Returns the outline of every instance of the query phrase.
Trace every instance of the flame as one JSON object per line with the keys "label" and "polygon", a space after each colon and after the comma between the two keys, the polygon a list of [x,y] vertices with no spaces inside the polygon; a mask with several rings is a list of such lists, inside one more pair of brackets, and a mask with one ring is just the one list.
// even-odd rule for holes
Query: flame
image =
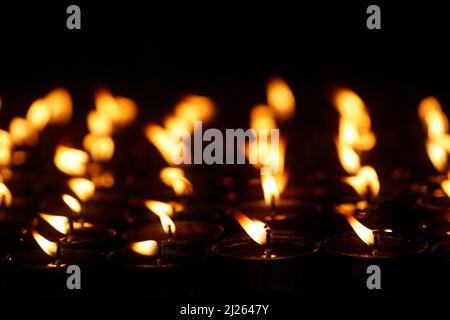
{"label": "flame", "polygon": [[57,88],[50,92],[44,99],[47,104],[50,111],[50,119],[49,123],[62,125],[68,123],[72,116],[72,102],[71,97],[69,93],[66,89],[61,88]]}
{"label": "flame", "polygon": [[256,242],[261,245],[264,245],[266,242],[266,236],[267,232],[266,231],[265,224],[261,221],[255,219],[251,219],[241,213],[236,212],[233,216],[242,227],[249,236]]}
{"label": "flame", "polygon": [[104,162],[108,161],[113,157],[115,148],[114,140],[109,136],[100,136],[93,134],[87,134],[83,141],[83,145],[84,149],[88,151],[92,159],[97,162]]}
{"label": "flame", "polygon": [[56,150],[54,158],[54,162],[57,168],[62,172],[72,176],[80,176],[86,174],[86,167],[89,160],[89,157],[87,153],[81,150],[64,146],[58,146]]}
{"label": "flame", "polygon": [[31,146],[36,144],[38,141],[38,131],[36,127],[31,122],[24,118],[19,117],[15,117],[10,121],[9,129],[11,140],[14,145],[27,145]]}
{"label": "flame", "polygon": [[256,130],[263,129],[269,130],[277,127],[272,110],[268,106],[259,104],[253,107],[250,112],[250,127]]}
{"label": "flame", "polygon": [[168,167],[164,167],[160,172],[160,178],[163,183],[172,188],[177,196],[190,195],[193,193],[193,188],[192,184],[185,176],[184,170],[180,168]]}
{"label": "flame", "polygon": [[358,152],[370,150],[375,146],[376,142],[375,134],[371,130],[371,120],[364,103],[358,95],[349,89],[339,89],[334,96],[334,104],[340,115],[339,128],[339,134],[336,143],[339,159],[345,171],[350,174],[355,174],[360,168],[360,158]]}
{"label": "flame", "polygon": [[177,150],[177,145],[168,132],[163,128],[156,124],[149,124],[145,129],[145,135],[148,140],[157,148],[161,155],[168,164],[173,165],[172,154],[173,150]]}
{"label": "flame", "polygon": [[174,113],[175,117],[179,119],[184,119],[188,123],[192,124],[196,121],[205,121],[211,119],[214,114],[215,108],[213,101],[207,97],[194,95],[188,95],[181,100],[175,107]]}
{"label": "flame", "polygon": [[53,215],[42,213],[40,213],[39,216],[52,226],[55,229],[59,232],[65,235],[67,235],[68,234],[70,229],[69,220],[67,217],[63,216]]}
{"label": "flame", "polygon": [[360,239],[368,245],[373,245],[374,243],[374,238],[373,231],[362,224],[355,218],[351,215],[345,215],[345,217],[353,229]]}
{"label": "flame", "polygon": [[11,161],[12,143],[11,138],[9,132],[0,129],[0,166],[7,166],[9,165]]}
{"label": "flame", "polygon": [[374,197],[378,196],[380,189],[380,185],[377,173],[376,172],[373,167],[369,166],[364,166],[359,170],[355,176],[348,177],[344,178],[344,182],[345,182],[354,188],[358,195],[362,197],[366,196],[370,193]]}
{"label": "flame", "polygon": [[90,199],[94,195],[95,191],[95,184],[91,181],[85,178],[73,178],[69,179],[68,184],[69,188],[73,191],[80,200],[84,202]]}
{"label": "flame", "polygon": [[155,201],[149,200],[144,202],[144,203],[148,209],[158,216],[160,219],[161,224],[165,233],[169,233],[169,228],[172,233],[175,233],[175,225],[171,218],[169,216],[173,214],[173,207],[166,203]]}
{"label": "flame", "polygon": [[6,207],[10,207],[13,199],[12,194],[8,187],[2,182],[0,180],[0,206],[5,205]]}
{"label": "flame", "polygon": [[51,111],[49,105],[45,99],[37,99],[32,103],[27,112],[26,117],[27,120],[34,125],[35,128],[40,131],[44,129],[51,119]]}
{"label": "flame", "polygon": [[132,243],[130,247],[132,251],[133,251],[141,255],[148,256],[153,256],[157,254],[158,250],[158,245],[157,241],[151,240],[146,240],[148,241],[144,241]]}
{"label": "flame", "polygon": [[96,92],[95,97],[95,102],[96,110],[101,114],[108,118],[111,123],[116,126],[123,126],[127,125],[134,120],[137,114],[137,105],[130,99],[123,97],[114,97],[107,89],[101,89]]}
{"label": "flame", "polygon": [[364,212],[367,210],[368,206],[368,202],[366,201],[359,201],[355,203],[344,203],[336,205],[335,208],[336,212],[340,214],[346,215],[350,215],[354,214],[357,210]]}
{"label": "flame", "polygon": [[277,117],[284,120],[292,118],[294,114],[295,110],[295,99],[293,94],[287,83],[283,79],[279,78],[273,78],[268,82],[267,87],[267,99],[269,106],[273,108]]}
{"label": "flame", "polygon": [[161,213],[162,213],[168,216],[172,217],[175,212],[179,212],[183,210],[184,206],[181,204],[177,202],[164,202],[153,200],[144,200],[144,205],[151,211],[156,214]]}
{"label": "flame", "polygon": [[422,121],[427,133],[426,144],[426,150],[429,158],[435,168],[441,172],[445,170],[447,166],[447,155],[450,150],[450,145],[449,141],[450,137],[448,133],[449,125],[448,120],[440,105],[439,101],[433,97],[424,98],[419,105],[418,110],[419,117]]}
{"label": "flame", "polygon": [[103,135],[111,135],[113,132],[113,124],[108,116],[95,110],[90,112],[89,113],[87,117],[87,124],[89,132],[93,133],[93,134],[102,136]]}
{"label": "flame", "polygon": [[81,213],[82,208],[80,203],[77,199],[72,196],[67,194],[63,194],[62,197],[62,198],[65,203],[73,212],[77,213]]}
{"label": "flame", "polygon": [[57,253],[58,247],[57,243],[49,241],[34,230],[33,229],[32,234],[34,238],[40,247],[45,253],[51,257],[56,257]]}

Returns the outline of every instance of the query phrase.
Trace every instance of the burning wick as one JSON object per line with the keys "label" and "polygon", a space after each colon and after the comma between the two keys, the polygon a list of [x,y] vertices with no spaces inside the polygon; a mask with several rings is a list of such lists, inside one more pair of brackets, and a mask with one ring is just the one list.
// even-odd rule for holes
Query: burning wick
{"label": "burning wick", "polygon": [[163,256],[164,248],[163,243],[162,241],[158,241],[157,244],[158,249],[158,253],[156,263],[158,267],[162,265],[163,260]]}
{"label": "burning wick", "polygon": [[272,246],[273,244],[272,231],[268,225],[265,226],[266,232],[266,241],[265,246],[264,255],[266,259],[270,259],[272,256]]}
{"label": "burning wick", "polygon": [[272,217],[276,216],[276,200],[275,195],[272,195],[270,202],[270,214]]}
{"label": "burning wick", "polygon": [[168,233],[168,238],[169,240],[173,240],[173,233],[171,225],[168,225],[168,230],[167,235]]}
{"label": "burning wick", "polygon": [[372,255],[375,256],[379,253],[381,246],[381,234],[378,230],[374,230],[373,233],[373,238],[374,240],[372,248]]}
{"label": "burning wick", "polygon": [[58,242],[57,246],[55,258],[55,260],[53,264],[58,267],[61,266],[62,262],[61,261],[61,247]]}

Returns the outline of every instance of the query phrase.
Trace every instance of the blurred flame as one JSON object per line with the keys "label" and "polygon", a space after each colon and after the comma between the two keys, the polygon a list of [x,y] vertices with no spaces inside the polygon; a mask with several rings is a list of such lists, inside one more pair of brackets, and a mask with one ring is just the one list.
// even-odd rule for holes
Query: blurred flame
{"label": "blurred flame", "polygon": [[374,238],[373,231],[362,224],[355,218],[351,215],[345,215],[345,217],[353,229],[360,239],[368,245],[373,245],[374,243]]}
{"label": "blurred flame", "polygon": [[95,110],[90,112],[89,113],[87,117],[87,124],[89,132],[93,134],[102,136],[103,135],[111,135],[113,132],[113,124],[108,116]]}
{"label": "blurred flame", "polygon": [[344,182],[345,182],[354,188],[358,195],[362,197],[366,196],[370,193],[374,197],[378,196],[380,189],[380,185],[377,173],[376,172],[373,167],[369,166],[364,166],[359,170],[355,176],[348,177],[344,178]]}
{"label": "blurred flame", "polygon": [[266,242],[266,236],[267,232],[266,231],[265,224],[261,221],[255,219],[251,219],[241,213],[236,212],[233,216],[242,227],[249,236],[256,242],[261,245],[264,245]]}
{"label": "blurred flame", "polygon": [[371,130],[371,120],[364,103],[356,93],[348,89],[339,89],[334,96],[334,104],[340,115],[339,128],[339,133],[336,142],[339,159],[344,169],[348,174],[355,174],[360,167],[360,160],[358,152],[370,150],[375,146],[376,142],[375,134]]}
{"label": "blurred flame", "polygon": [[0,180],[0,206],[6,205],[4,206],[9,207],[10,207],[13,199],[12,194],[8,187],[2,182]]}
{"label": "blurred flame", "polygon": [[426,146],[427,154],[433,165],[437,170],[441,172],[445,170],[447,166],[447,155],[450,150],[449,136],[448,131],[449,127],[448,120],[440,105],[439,101],[434,97],[427,97],[420,102],[418,109],[419,118],[421,119],[427,133]]}
{"label": "blurred flame", "polygon": [[50,122],[51,116],[51,111],[49,105],[45,99],[37,99],[32,103],[27,112],[26,117],[27,120],[34,125],[35,128],[40,131],[44,129],[46,125]]}
{"label": "blurred flame", "polygon": [[72,114],[72,102],[71,97],[69,93],[66,89],[60,88],[56,88],[47,95],[44,99],[47,104],[50,111],[50,119],[49,123],[63,125],[70,121]]}
{"label": "blurred flame", "polygon": [[35,145],[38,141],[38,131],[36,127],[31,122],[24,118],[19,117],[15,117],[10,121],[9,129],[11,140],[14,145],[26,145],[30,146]]}
{"label": "blurred flame", "polygon": [[39,216],[52,226],[55,229],[59,232],[65,235],[67,235],[68,234],[70,229],[69,220],[67,217],[63,216],[53,215],[42,213],[40,213]]}
{"label": "blurred flame", "polygon": [[183,211],[184,207],[181,203],[175,202],[164,202],[153,200],[144,200],[144,205],[151,211],[156,214],[161,213],[161,212],[168,216],[172,217],[174,213],[174,212],[178,212]]}
{"label": "blurred flame", "polygon": [[32,234],[34,238],[40,247],[45,253],[51,257],[56,257],[57,253],[58,247],[57,243],[49,241],[34,230],[33,229]]}
{"label": "blurred flame", "polygon": [[263,129],[274,129],[277,127],[275,119],[272,111],[268,106],[259,104],[253,107],[250,112],[250,127],[256,130]]}
{"label": "blurred flame", "polygon": [[205,121],[211,119],[215,111],[215,107],[213,101],[207,97],[195,95],[188,95],[181,100],[175,107],[174,114],[176,118],[187,120],[185,121],[192,124],[196,121]]}
{"label": "blurred flame", "polygon": [[267,87],[267,99],[269,106],[273,108],[277,117],[284,120],[289,119],[294,115],[295,109],[295,99],[293,94],[287,83],[283,79],[279,78],[273,78],[268,82]]}
{"label": "blurred flame", "polygon": [[68,184],[69,188],[74,192],[79,199],[84,202],[90,199],[94,195],[95,191],[95,184],[91,181],[85,178],[73,178],[69,179]]}
{"label": "blurred flame", "polygon": [[132,243],[130,247],[132,251],[133,251],[141,255],[148,256],[153,256],[157,254],[158,252],[158,245],[157,241],[151,240],[146,240],[148,241],[144,241]]}
{"label": "blurred flame", "polygon": [[62,197],[62,198],[65,203],[72,211],[76,213],[80,213],[82,208],[80,203],[77,199],[72,196],[67,194],[63,194]]}
{"label": "blurred flame", "polygon": [[168,167],[164,167],[160,172],[160,178],[163,183],[168,186],[172,188],[177,196],[190,195],[193,193],[193,188],[192,184],[185,176],[184,170],[180,168]]}
{"label": "blurred flame", "polygon": [[145,129],[145,135],[148,140],[157,148],[161,155],[168,164],[173,165],[172,154],[173,150],[177,150],[177,144],[172,138],[168,132],[163,128],[156,124],[149,124]]}
{"label": "blurred flame", "polygon": [[111,160],[114,154],[115,147],[114,140],[109,136],[100,136],[93,134],[87,134],[83,141],[83,145],[84,149],[88,151],[93,161],[100,162],[105,162]]}
{"label": "blurred flame", "polygon": [[81,150],[64,146],[58,146],[56,150],[54,158],[54,162],[57,168],[62,172],[72,176],[80,176],[86,174],[86,167],[89,160],[89,157],[87,153]]}
{"label": "blurred flame", "polygon": [[359,201],[355,203],[345,203],[339,204],[335,206],[335,210],[340,214],[346,215],[350,215],[354,214],[357,210],[364,212],[367,210],[368,206],[368,202],[366,201]]}
{"label": "blurred flame", "polygon": [[0,166],[7,166],[9,165],[11,161],[12,143],[11,138],[9,132],[0,129]]}
{"label": "blurred flame", "polygon": [[149,200],[144,202],[147,208],[160,218],[160,221],[162,226],[165,233],[169,233],[169,228],[172,233],[175,233],[175,225],[171,218],[169,216],[173,214],[173,209],[171,208],[173,207],[168,204],[161,202]]}
{"label": "blurred flame", "polygon": [[133,100],[123,97],[114,97],[107,89],[101,89],[96,92],[95,97],[95,102],[96,110],[101,114],[109,119],[113,125],[118,126],[123,126],[127,125],[132,122],[135,118],[137,114],[138,110],[137,106]]}

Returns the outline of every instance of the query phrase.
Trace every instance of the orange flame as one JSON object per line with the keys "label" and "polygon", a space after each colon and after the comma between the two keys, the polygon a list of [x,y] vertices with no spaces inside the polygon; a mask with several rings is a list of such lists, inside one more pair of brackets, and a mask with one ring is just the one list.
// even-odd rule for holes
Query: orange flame
{"label": "orange flame", "polygon": [[171,206],[167,207],[168,206],[157,204],[159,203],[151,203],[146,201],[145,204],[149,210],[150,210],[161,219],[160,220],[162,226],[165,233],[169,233],[170,232],[175,233],[175,225],[171,218],[169,217],[173,212],[173,210]]}
{"label": "orange flame", "polygon": [[173,140],[171,135],[163,128],[156,124],[150,124],[145,128],[144,132],[147,139],[157,148],[161,155],[168,164],[173,165],[174,163],[172,159],[172,154],[173,150],[177,150],[177,143]]}
{"label": "orange flame", "polygon": [[102,136],[107,135],[111,135],[113,132],[113,124],[108,116],[95,110],[90,112],[89,113],[87,117],[87,124],[89,132],[96,135]]}
{"label": "orange flame", "polygon": [[144,200],[144,205],[151,211],[156,214],[161,213],[161,212],[168,216],[172,217],[175,212],[179,212],[183,210],[184,206],[180,203],[176,202],[164,202],[153,200]]}
{"label": "orange flame", "polygon": [[376,172],[373,167],[369,166],[364,166],[359,170],[355,176],[348,177],[344,178],[344,182],[345,182],[354,188],[355,191],[362,197],[366,196],[370,193],[374,197],[378,196],[380,189],[380,185],[377,173]]}
{"label": "orange flame", "polygon": [[67,194],[63,194],[62,197],[62,198],[65,203],[73,212],[77,213],[81,213],[82,208],[80,203],[77,199],[72,196]]}
{"label": "orange flame", "polygon": [[427,132],[426,145],[426,150],[429,158],[435,168],[441,172],[445,170],[447,166],[447,155],[450,150],[450,137],[448,133],[449,126],[447,117],[443,111],[439,102],[435,97],[427,97],[420,102],[418,109],[418,114]]}
{"label": "orange flame", "polygon": [[177,196],[190,195],[193,193],[193,188],[192,184],[185,176],[184,170],[180,168],[168,167],[164,167],[160,172],[160,178],[163,183],[168,186],[172,188]]}
{"label": "orange flame", "polygon": [[72,102],[71,97],[68,91],[62,88],[57,88],[50,92],[44,99],[47,104],[50,111],[50,118],[49,123],[62,125],[68,123],[72,116]]}
{"label": "orange flame", "polygon": [[58,244],[54,242],[48,240],[42,236],[34,230],[33,229],[32,234],[34,238],[40,247],[45,253],[51,257],[56,257],[58,248]]}
{"label": "orange flame", "polygon": [[90,199],[94,195],[95,191],[95,184],[91,181],[87,179],[83,178],[73,178],[69,179],[68,184],[69,188],[74,192],[79,199],[84,202]]}
{"label": "orange flame", "polygon": [[283,79],[279,78],[273,78],[268,82],[267,87],[267,99],[269,106],[273,108],[277,117],[283,120],[289,119],[293,117],[295,110],[295,99],[293,94],[287,83]]}
{"label": "orange flame", "polygon": [[146,240],[148,241],[144,241],[132,243],[130,247],[132,251],[133,251],[141,255],[148,256],[153,256],[157,254],[158,250],[158,245],[157,241],[151,240]]}
{"label": "orange flame", "polygon": [[351,215],[345,215],[345,217],[353,229],[360,239],[368,245],[373,245],[374,243],[374,236],[373,231],[362,224],[355,218]]}
{"label": "orange flame", "polygon": [[93,134],[87,134],[83,141],[83,146],[86,151],[88,151],[93,161],[100,162],[105,162],[111,160],[114,154],[115,147],[114,140],[109,136],[101,136]]}
{"label": "orange flame", "polygon": [[214,114],[215,108],[213,101],[207,97],[194,95],[188,95],[181,100],[175,107],[174,114],[176,118],[181,119],[185,119],[189,123],[193,124],[195,120],[196,121],[205,121],[211,119]]}
{"label": "orange flame", "polygon": [[89,160],[89,157],[87,153],[81,150],[64,146],[58,146],[55,153],[54,158],[54,162],[57,168],[62,172],[72,176],[80,176],[86,174],[86,167]]}
{"label": "orange flame", "polygon": [[9,132],[0,129],[0,166],[8,166],[11,162],[12,147],[12,143],[11,138]]}
{"label": "orange flame", "polygon": [[0,180],[0,206],[6,205],[4,206],[9,207],[10,207],[12,203],[13,199],[12,194],[8,187],[2,182]]}
{"label": "orange flame", "polygon": [[44,129],[51,119],[51,111],[49,105],[44,98],[38,99],[33,102],[27,111],[26,118],[29,122],[33,124],[36,129],[40,131]]}
{"label": "orange flame", "polygon": [[108,118],[111,123],[116,126],[123,126],[127,125],[132,122],[135,118],[137,114],[138,110],[137,105],[130,99],[122,97],[114,97],[107,89],[101,89],[96,92],[95,97],[95,102],[96,110],[101,114]]}
{"label": "orange flame", "polygon": [[42,213],[38,215],[43,219],[55,229],[59,232],[65,235],[67,235],[68,234],[70,229],[69,220],[67,217],[63,216],[53,215]]}
{"label": "orange flame", "polygon": [[36,127],[31,122],[24,118],[19,117],[15,117],[10,121],[9,129],[11,140],[14,145],[26,145],[30,146],[35,145],[38,141],[38,131]]}
{"label": "orange flame", "polygon": [[248,235],[256,242],[261,245],[264,245],[266,242],[266,236],[267,234],[265,224],[261,221],[255,219],[251,219],[241,213],[238,212],[234,213],[234,217]]}

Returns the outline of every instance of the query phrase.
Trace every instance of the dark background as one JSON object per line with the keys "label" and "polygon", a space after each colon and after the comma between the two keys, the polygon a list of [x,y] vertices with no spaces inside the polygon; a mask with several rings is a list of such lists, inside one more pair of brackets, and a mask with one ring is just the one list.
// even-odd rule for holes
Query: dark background
{"label": "dark background", "polygon": [[[373,153],[379,156],[382,167],[399,165],[430,167],[423,153],[423,135],[416,111],[420,99],[430,94],[437,95],[446,111],[450,103],[448,76],[449,72],[448,27],[445,5],[426,1],[365,2],[317,1],[307,5],[304,1],[241,2],[219,1],[166,1],[157,4],[152,1],[99,2],[83,1],[49,3],[41,2],[35,3],[0,4],[0,94],[4,100],[0,123],[4,126],[12,114],[23,114],[32,101],[56,86],[66,86],[73,95],[77,117],[84,118],[84,111],[93,106],[92,91],[98,84],[106,84],[114,93],[134,98],[140,106],[143,122],[160,119],[184,93],[206,94],[216,101],[221,111],[219,119],[229,127],[247,127],[248,111],[252,105],[265,101],[265,83],[271,75],[280,75],[288,81],[297,97],[298,109],[295,121],[291,125],[299,136],[298,140],[291,139],[303,149],[300,154],[304,162],[324,164],[334,157],[334,149],[323,155],[317,145],[327,145],[332,150],[333,135],[336,131],[337,116],[330,103],[330,91],[337,85],[346,85],[358,92],[368,104],[379,142]],[[82,30],[66,29],[66,7],[77,3],[81,8]],[[377,3],[381,8],[382,30],[366,29],[366,7]]]}

